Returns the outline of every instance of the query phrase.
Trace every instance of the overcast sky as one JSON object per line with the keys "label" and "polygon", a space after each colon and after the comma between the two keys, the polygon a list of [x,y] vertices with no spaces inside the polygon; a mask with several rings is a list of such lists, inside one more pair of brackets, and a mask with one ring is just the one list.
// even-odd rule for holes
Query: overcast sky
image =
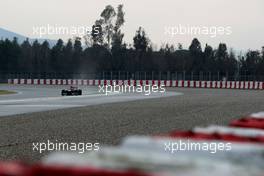
{"label": "overcast sky", "polygon": [[[264,0],[122,0],[31,0],[0,0],[0,27],[31,37],[36,37],[33,32],[33,27],[47,25],[67,26],[92,25],[106,5],[110,4],[116,7],[119,4],[124,4],[125,16],[126,22],[123,28],[125,35],[125,41],[131,43],[136,30],[140,25],[144,28],[153,43],[159,45],[168,42],[172,44],[183,43],[184,48],[188,47],[194,35],[165,35],[165,27],[182,25],[185,26],[219,26],[226,27],[230,26],[232,31],[231,35],[220,35],[214,38],[209,35],[201,35],[197,36],[203,45],[207,43],[215,47],[221,42],[226,42],[229,47],[233,47],[237,50],[256,49],[260,49],[264,44]],[[72,36],[58,35],[50,35],[44,37],[54,39],[61,38],[66,39]]]}

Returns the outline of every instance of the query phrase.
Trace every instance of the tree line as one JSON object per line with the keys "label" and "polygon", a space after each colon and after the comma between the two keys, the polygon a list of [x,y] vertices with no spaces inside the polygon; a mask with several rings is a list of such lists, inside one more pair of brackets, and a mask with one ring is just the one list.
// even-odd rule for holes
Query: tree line
{"label": "tree line", "polygon": [[65,44],[63,40],[59,39],[54,47],[50,47],[48,42],[39,43],[37,40],[32,43],[27,40],[20,44],[15,37],[13,40],[6,39],[0,41],[0,72],[11,73],[17,72],[36,73],[94,73],[106,71],[124,71],[132,73],[138,71],[163,71],[208,72],[219,72],[222,76],[227,72],[234,75],[237,74],[264,75],[264,46],[260,51],[256,50],[248,50],[246,54],[237,56],[231,48],[230,51],[225,43],[220,43],[216,49],[206,44],[203,50],[201,44],[197,38],[194,38],[188,48],[184,49],[180,43],[176,46],[167,44],[163,46],[158,50],[154,50],[151,41],[142,27],[138,28],[133,39],[133,44],[128,44],[123,41],[124,35],[121,29],[125,22],[123,5],[119,5],[116,9],[109,5],[102,11],[99,19],[95,21],[93,28],[100,31],[94,31],[82,38],[69,39]]}

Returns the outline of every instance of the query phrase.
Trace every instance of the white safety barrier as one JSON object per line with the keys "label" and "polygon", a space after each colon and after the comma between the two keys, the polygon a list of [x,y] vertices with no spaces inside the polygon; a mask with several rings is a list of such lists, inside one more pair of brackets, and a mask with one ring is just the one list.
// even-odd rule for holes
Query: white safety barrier
{"label": "white safety barrier", "polygon": [[159,85],[157,86],[163,85],[167,87],[172,87],[193,88],[207,88],[230,89],[242,89],[263,90],[264,88],[264,82],[241,81],[193,81],[185,80],[187,81],[179,80],[88,80],[82,79],[84,80],[78,79],[43,79],[8,79],[8,84],[25,84],[32,85],[30,84],[39,85],[85,85],[89,86],[108,85],[128,85],[132,86],[141,85],[143,86],[148,85]]}
{"label": "white safety barrier", "polygon": [[247,128],[249,129],[242,128],[230,127],[223,126],[219,126],[211,125],[212,126],[204,127],[195,127],[192,131],[197,133],[210,134],[218,133],[223,134],[229,134],[246,137],[256,137],[263,136],[264,138],[264,130],[256,129]]}
{"label": "white safety barrier", "polygon": [[254,113],[249,116],[251,118],[264,119],[264,112],[260,112],[258,113]]}

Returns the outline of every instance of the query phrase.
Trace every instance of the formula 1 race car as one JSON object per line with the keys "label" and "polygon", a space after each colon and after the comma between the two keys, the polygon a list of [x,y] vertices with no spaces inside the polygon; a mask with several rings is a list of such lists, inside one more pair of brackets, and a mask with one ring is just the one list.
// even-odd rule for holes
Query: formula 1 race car
{"label": "formula 1 race car", "polygon": [[64,89],[61,91],[61,95],[64,96],[75,96],[82,95],[82,90],[77,88],[78,87],[75,87],[71,86],[70,89]]}

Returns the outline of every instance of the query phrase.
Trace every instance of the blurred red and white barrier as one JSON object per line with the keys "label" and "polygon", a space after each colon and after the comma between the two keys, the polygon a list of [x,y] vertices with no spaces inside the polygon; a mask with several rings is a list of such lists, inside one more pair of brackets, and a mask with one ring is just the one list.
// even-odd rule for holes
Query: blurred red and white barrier
{"label": "blurred red and white barrier", "polygon": [[264,112],[259,112],[261,113],[255,113],[243,118],[237,120],[233,120],[230,124],[230,126],[238,127],[249,128],[264,129]]}
{"label": "blurred red and white barrier", "polygon": [[[264,112],[260,112],[232,121],[230,126],[219,126],[197,127],[188,131],[175,131],[157,136],[131,136],[124,138],[120,145],[112,147],[102,146],[99,151],[82,154],[63,152],[54,153],[42,159],[40,163],[29,166],[17,163],[0,163],[0,176],[82,176],[188,176],[224,176],[222,175],[234,176],[238,175],[243,176],[264,176]],[[181,144],[185,147],[184,150],[180,149]],[[189,148],[193,146],[196,148]]]}
{"label": "blurred red and white barrier", "polygon": [[185,80],[187,81],[179,80],[88,80],[78,79],[80,80],[74,79],[8,79],[8,83],[11,84],[15,84],[38,85],[82,85],[87,86],[110,85],[128,85],[132,86],[141,85],[141,86],[146,85],[159,85],[157,86],[163,85],[167,87],[174,87],[195,88],[217,88],[222,89],[220,88],[227,89],[248,89],[263,90],[264,88],[264,82],[250,81],[191,81]]}
{"label": "blurred red and white barrier", "polygon": [[264,137],[264,130],[256,129],[246,128],[232,127],[220,126],[210,125],[212,126],[204,127],[196,127],[191,131],[196,133],[213,134],[220,134],[224,135],[225,134],[234,135],[242,137],[249,137],[247,138],[256,137]]}
{"label": "blurred red and white barrier", "polygon": [[21,163],[11,162],[0,162],[0,176],[27,176],[28,171],[30,168],[30,166],[27,166]]}

